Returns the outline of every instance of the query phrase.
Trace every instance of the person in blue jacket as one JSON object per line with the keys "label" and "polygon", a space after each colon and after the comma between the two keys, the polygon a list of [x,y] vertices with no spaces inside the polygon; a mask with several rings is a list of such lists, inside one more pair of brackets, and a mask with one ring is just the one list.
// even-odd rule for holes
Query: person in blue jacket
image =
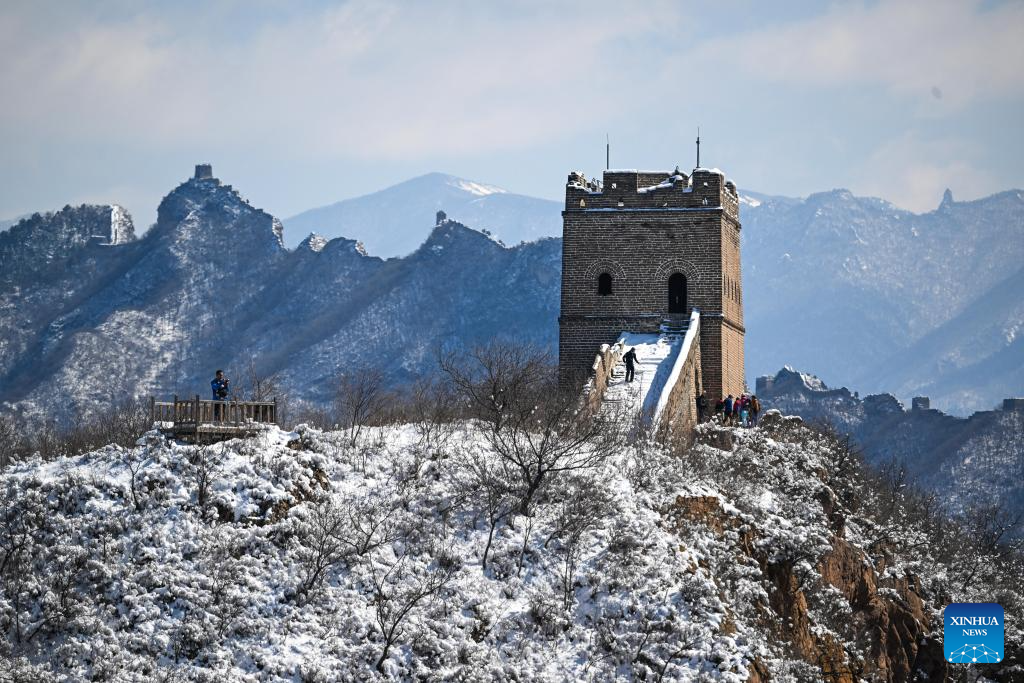
{"label": "person in blue jacket", "polygon": [[[212,399],[215,401],[224,401],[228,400],[229,394],[229,380],[224,374],[222,370],[218,369],[215,374],[215,378],[211,381]],[[218,406],[214,405],[214,419],[221,419],[224,410],[223,406]]]}

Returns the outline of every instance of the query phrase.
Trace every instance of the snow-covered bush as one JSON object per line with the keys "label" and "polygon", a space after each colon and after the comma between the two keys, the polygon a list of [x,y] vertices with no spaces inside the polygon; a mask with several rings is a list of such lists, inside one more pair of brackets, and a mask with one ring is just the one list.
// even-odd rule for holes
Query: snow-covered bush
{"label": "snow-covered bush", "polygon": [[[823,666],[844,667],[855,677],[868,677],[879,657],[875,610],[893,610],[921,625],[952,599],[999,599],[1009,614],[1021,614],[1020,588],[1009,579],[1017,557],[1010,553],[975,571],[965,587],[965,573],[932,544],[934,523],[920,517],[899,531],[890,523],[908,499],[895,500],[896,512],[875,515],[887,496],[881,480],[850,464],[835,438],[788,419],[755,431],[701,427],[697,446],[681,458],[654,443],[621,443],[582,467],[550,473],[524,508],[522,472],[493,442],[493,423],[480,419],[447,423],[451,438],[425,438],[422,424],[366,428],[353,448],[350,432],[270,429],[256,437],[205,447],[176,445],[151,432],[133,449],[110,447],[72,458],[18,463],[0,476],[0,668],[18,680],[224,680],[311,681],[394,679],[455,680],[747,680],[755,675],[783,680],[820,680]],[[907,650],[923,653],[935,637],[922,627]],[[730,450],[715,448],[721,430],[729,434]],[[1007,643],[1020,643],[1017,626],[1007,626]]]}

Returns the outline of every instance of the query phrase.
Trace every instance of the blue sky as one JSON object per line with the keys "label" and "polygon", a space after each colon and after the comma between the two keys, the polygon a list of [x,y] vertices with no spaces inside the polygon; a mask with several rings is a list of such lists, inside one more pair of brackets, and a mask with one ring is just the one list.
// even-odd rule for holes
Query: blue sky
{"label": "blue sky", "polygon": [[724,169],[744,189],[795,196],[842,186],[922,212],[937,205],[946,186],[962,200],[1024,185],[1024,2],[763,3],[609,2],[246,2],[5,2],[0,10],[0,87],[5,103],[0,109],[0,218],[82,202],[117,202],[128,206],[140,228],[152,223],[159,198],[189,175],[194,162],[211,161],[218,176],[240,189],[253,203],[281,217],[437,170],[543,197],[559,199],[567,172],[579,168],[596,175],[604,164],[604,133],[611,133],[613,167],[692,168],[695,128],[702,126],[702,162]]}

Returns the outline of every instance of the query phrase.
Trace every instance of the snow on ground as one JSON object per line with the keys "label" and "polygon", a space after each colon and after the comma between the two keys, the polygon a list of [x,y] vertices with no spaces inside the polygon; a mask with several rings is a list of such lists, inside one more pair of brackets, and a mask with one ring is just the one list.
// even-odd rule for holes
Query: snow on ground
{"label": "snow on ground", "polygon": [[[256,437],[205,447],[177,445],[151,431],[133,450],[113,447],[56,462],[23,462],[0,474],[0,632],[0,666],[23,680],[83,680],[314,681],[396,679],[492,681],[638,680],[747,681],[756,661],[778,680],[792,680],[800,665],[766,614],[774,587],[762,566],[791,566],[799,571],[817,632],[837,638],[854,657],[868,654],[850,633],[849,608],[835,590],[822,584],[815,565],[830,548],[831,522],[819,501],[830,492],[822,478],[832,467],[827,444],[811,436],[769,438],[759,430],[726,430],[737,443],[730,451],[700,445],[682,459],[649,442],[625,446],[590,469],[551,474],[526,512],[515,503],[516,479],[473,422],[440,427],[422,424],[372,429],[353,448],[349,433],[270,429]],[[653,368],[671,354],[670,344],[633,338]],[[709,505],[721,527],[686,520],[687,500]],[[870,523],[850,517],[850,539],[869,538]],[[927,570],[892,556],[888,571]]]}
{"label": "snow on ground", "polygon": [[654,413],[658,402],[681,346],[682,336],[671,334],[640,334],[625,332],[618,338],[627,353],[630,348],[636,349],[637,362],[634,382],[626,383],[625,364],[620,362],[613,371],[605,393],[603,406],[620,414],[630,416],[640,415],[647,421]]}

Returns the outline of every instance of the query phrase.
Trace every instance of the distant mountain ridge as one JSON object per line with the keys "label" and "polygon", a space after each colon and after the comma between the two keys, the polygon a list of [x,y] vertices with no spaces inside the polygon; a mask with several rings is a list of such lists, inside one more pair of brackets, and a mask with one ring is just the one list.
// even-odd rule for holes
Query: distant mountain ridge
{"label": "distant mountain ridge", "polygon": [[[331,400],[340,371],[366,365],[382,367],[397,382],[433,368],[435,349],[443,344],[458,346],[504,336],[550,348],[555,343],[560,252],[557,240],[544,240],[508,249],[485,235],[448,219],[435,226],[423,246],[407,258],[386,261],[369,255],[352,239],[308,239],[292,251],[283,246],[281,222],[251,205],[232,188],[215,179],[192,178],[178,186],[160,203],[157,224],[140,239],[100,247],[82,237],[110,225],[110,207],[80,207],[20,224],[1,236],[0,255],[32,253],[25,268],[0,281],[0,310],[12,312],[0,319],[0,337],[11,340],[0,347],[0,402],[31,415],[60,418],[131,395],[203,393],[213,369],[221,366],[237,377],[253,358],[263,373],[281,372],[293,396],[322,402]],[[40,278],[34,274],[52,253],[68,252],[61,265]]]}
{"label": "distant mountain ridge", "polygon": [[423,226],[439,211],[443,211],[452,219],[486,232],[509,245],[561,235],[560,203],[511,193],[499,187],[440,173],[430,173],[371,194],[308,210],[285,220],[286,242],[292,246],[311,232],[331,239],[342,236],[362,242],[369,254],[386,258],[409,255],[421,244],[425,236]]}
{"label": "distant mountain ridge", "polygon": [[998,503],[1011,514],[1024,513],[1024,410],[1007,409],[978,411],[968,418],[951,416],[934,409],[906,409],[889,393],[861,397],[845,388],[832,389],[819,379],[787,367],[776,373],[770,382],[759,382],[758,397],[767,408],[776,408],[787,414],[798,415],[809,421],[830,423],[842,432],[852,434],[863,449],[867,460],[878,467],[892,462],[906,469],[911,481],[939,494],[939,502],[951,512],[960,513]]}
{"label": "distant mountain ridge", "polygon": [[[383,367],[398,382],[432,367],[434,348],[503,336],[523,339],[554,351],[557,334],[561,242],[553,237],[506,248],[511,239],[455,218],[504,207],[506,224],[560,226],[559,204],[501,192],[492,186],[432,173],[344,205],[348,216],[373,215],[374,206],[392,206],[377,225],[404,224],[404,258],[383,259],[358,239],[309,236],[292,249],[285,246],[293,228],[252,206],[233,189],[215,180],[189,179],[162,201],[156,226],[138,240],[127,226],[112,239],[112,207],[66,207],[61,213],[32,216],[0,235],[0,402],[44,414],[62,397],[65,409],[106,402],[113,396],[188,393],[202,388],[212,367],[241,368],[252,358],[289,379],[293,395],[320,401],[330,400],[333,377],[344,367],[365,362]],[[838,190],[796,199],[742,192],[748,378],[784,364],[813,368],[830,382],[901,395],[930,394],[935,406],[961,414],[991,406],[1003,397],[1022,393],[1022,304],[1018,293],[1024,270],[1024,200],[1018,190],[971,202],[955,202],[949,193],[935,212],[912,214],[881,201]],[[445,210],[449,218],[435,225],[436,210]]]}
{"label": "distant mountain ridge", "polygon": [[[1024,192],[1013,190],[970,202],[956,202],[948,190],[936,211],[916,215],[878,199],[856,197],[842,189],[798,200],[765,198],[759,206],[742,212],[748,369],[755,375],[784,363],[812,368],[833,382],[859,387],[870,392],[890,391],[903,397],[928,392],[937,406],[961,414],[989,407],[998,398],[1021,392],[1024,361],[1017,332],[1024,324],[1024,306],[1011,295],[1024,259]],[[994,368],[986,365],[991,359],[1001,359]]]}

